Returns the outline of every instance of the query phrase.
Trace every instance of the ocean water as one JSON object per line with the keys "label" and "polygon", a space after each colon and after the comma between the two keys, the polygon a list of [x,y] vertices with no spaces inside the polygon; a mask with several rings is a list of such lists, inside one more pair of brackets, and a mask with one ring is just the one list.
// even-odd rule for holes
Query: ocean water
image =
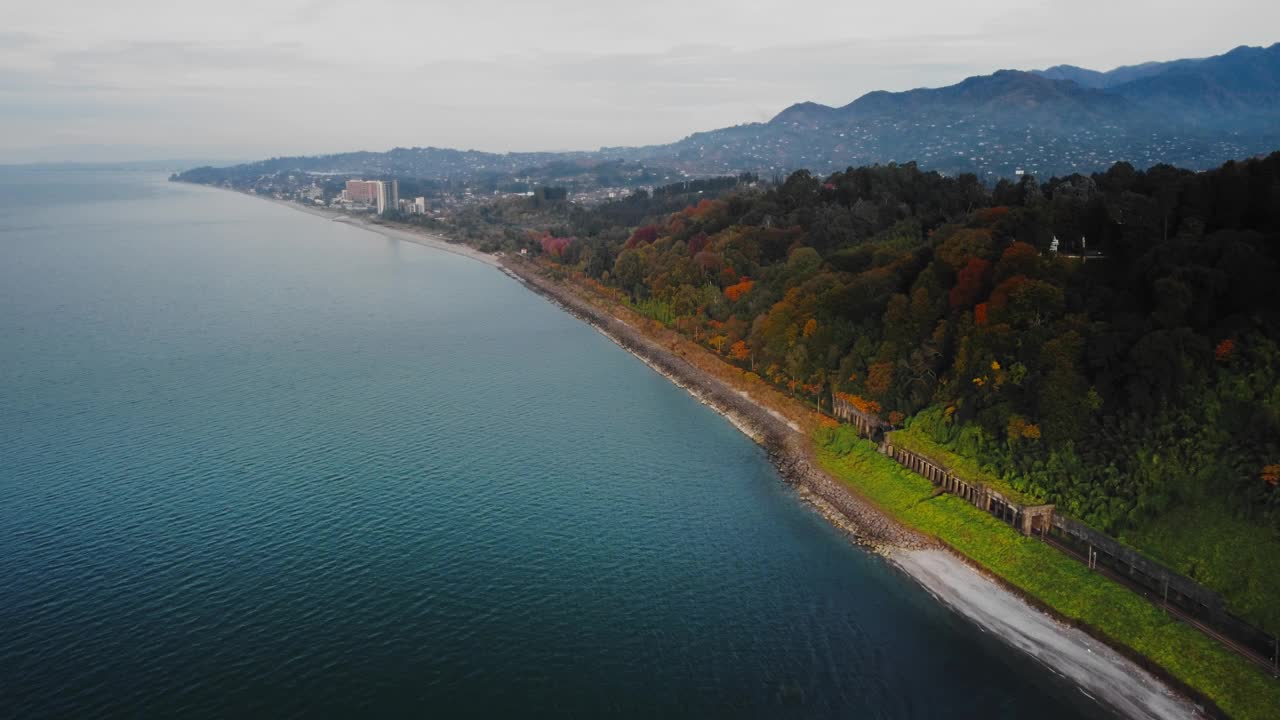
{"label": "ocean water", "polygon": [[8,717],[627,717],[1070,718],[1107,716],[1092,700],[941,607],[926,592],[838,534],[782,484],[762,451],[723,420],[601,336],[490,267],[236,194],[169,183],[153,173],[0,170],[0,715]]}

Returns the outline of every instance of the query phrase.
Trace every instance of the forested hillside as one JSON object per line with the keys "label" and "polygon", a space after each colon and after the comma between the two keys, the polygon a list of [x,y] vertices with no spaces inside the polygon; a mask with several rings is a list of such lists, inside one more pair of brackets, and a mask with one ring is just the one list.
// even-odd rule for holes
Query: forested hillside
{"label": "forested hillside", "polygon": [[[591,210],[570,209],[528,235],[507,237],[630,302],[650,316],[706,344],[740,367],[825,407],[834,392],[957,453],[975,458],[1023,492],[1042,498],[1081,520],[1126,539],[1228,594],[1243,613],[1274,628],[1279,624],[1269,578],[1280,520],[1280,164],[1279,153],[1199,174],[1162,165],[1142,173],[1121,162],[1100,175],[1002,182],[990,191],[972,175],[948,178],[907,165],[853,169],[821,179],[801,171],[766,189],[744,181],[714,199],[690,190],[638,195]],[[1196,532],[1205,542],[1181,547]]]}

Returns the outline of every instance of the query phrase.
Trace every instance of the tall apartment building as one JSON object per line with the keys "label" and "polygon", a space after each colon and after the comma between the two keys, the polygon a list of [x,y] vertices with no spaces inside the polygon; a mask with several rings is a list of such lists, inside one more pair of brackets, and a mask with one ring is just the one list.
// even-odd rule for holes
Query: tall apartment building
{"label": "tall apartment building", "polygon": [[384,214],[389,211],[399,210],[399,192],[397,179],[392,179],[387,181],[374,181],[378,185],[376,202],[378,214]]}

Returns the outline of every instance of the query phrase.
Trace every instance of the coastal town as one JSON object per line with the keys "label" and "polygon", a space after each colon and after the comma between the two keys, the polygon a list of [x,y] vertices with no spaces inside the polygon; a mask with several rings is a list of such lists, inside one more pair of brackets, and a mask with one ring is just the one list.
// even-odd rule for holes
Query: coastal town
{"label": "coastal town", "polygon": [[[656,187],[693,180],[701,176],[683,172],[629,168],[621,172],[603,171],[598,163],[578,168],[539,168],[502,181],[463,179],[448,181],[435,181],[408,176],[351,174],[297,170],[277,172],[243,178],[228,178],[208,184],[311,206],[329,208],[346,212],[403,218],[416,218],[421,221],[440,220],[467,208],[508,200],[542,197],[548,200],[564,200],[588,206],[618,199],[638,190],[650,192]],[[188,179],[193,173],[183,173],[183,179]],[[603,163],[612,170],[617,164]]]}

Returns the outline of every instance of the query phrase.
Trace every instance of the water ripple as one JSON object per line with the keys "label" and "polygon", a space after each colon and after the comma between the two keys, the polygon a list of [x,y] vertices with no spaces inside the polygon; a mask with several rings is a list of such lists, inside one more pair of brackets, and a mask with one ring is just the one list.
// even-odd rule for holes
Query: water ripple
{"label": "water ripple", "polygon": [[6,215],[6,263],[0,263],[0,622],[0,714],[15,717],[601,716],[945,718],[1098,716],[1098,709],[977,633],[824,524],[783,487],[759,450],[721,419],[598,335],[500,274],[460,257],[395,243],[240,196],[163,184],[92,206],[22,207]]}

